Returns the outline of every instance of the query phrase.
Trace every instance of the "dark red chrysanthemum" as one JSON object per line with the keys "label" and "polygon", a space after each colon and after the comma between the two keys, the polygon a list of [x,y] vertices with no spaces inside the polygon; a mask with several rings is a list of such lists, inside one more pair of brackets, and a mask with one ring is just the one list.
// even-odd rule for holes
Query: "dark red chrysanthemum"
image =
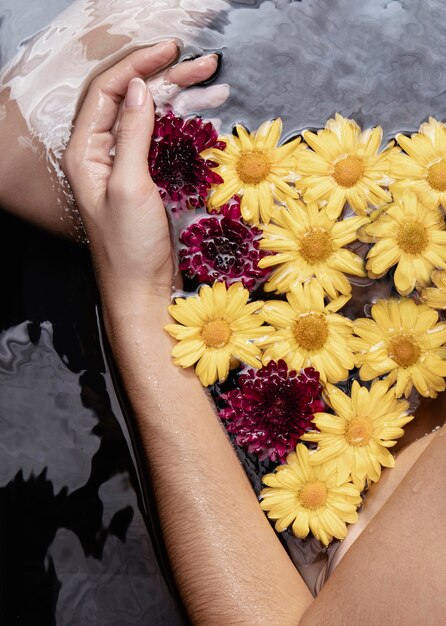
{"label": "dark red chrysanthemum", "polygon": [[271,361],[259,370],[250,369],[239,377],[238,382],[240,388],[229,392],[220,396],[229,406],[220,410],[220,417],[225,420],[228,432],[234,434],[236,444],[247,449],[251,453],[257,454],[261,460],[268,457],[273,461],[284,461],[287,454],[294,450],[302,434],[310,427],[314,428],[314,424],[310,423],[314,413],[324,410],[325,406],[320,397],[321,391],[318,372],[312,368],[307,368],[298,374],[294,371],[288,371],[287,365],[282,359],[277,362]]}
{"label": "dark red chrysanthemum", "polygon": [[218,133],[210,122],[203,122],[201,118],[195,117],[186,120],[176,116],[171,111],[163,116],[157,116],[149,154],[149,167],[152,177],[159,189],[165,205],[175,211],[187,208],[204,207],[210,185],[223,182],[222,178],[210,168],[217,166],[214,162],[201,158],[200,153],[206,149],[213,148],[224,149],[225,143],[218,141]]}
{"label": "dark red chrysanthemum", "polygon": [[240,205],[239,200],[235,198],[222,208],[220,215],[205,216],[193,223],[180,234],[180,242],[186,246],[179,251],[179,268],[185,272],[188,277],[197,277],[200,282],[212,284],[215,280],[224,281],[227,285],[240,280],[248,290],[254,289],[272,271],[268,268],[262,269],[258,267],[259,260],[268,253],[259,249],[259,242],[262,237],[262,232],[257,228],[244,225],[240,218]]}

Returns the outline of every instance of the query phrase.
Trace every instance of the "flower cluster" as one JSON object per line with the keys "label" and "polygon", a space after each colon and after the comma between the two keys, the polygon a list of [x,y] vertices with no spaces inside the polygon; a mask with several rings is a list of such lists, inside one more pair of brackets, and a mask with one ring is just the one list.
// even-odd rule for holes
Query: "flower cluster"
{"label": "flower cluster", "polygon": [[[194,368],[203,385],[209,387],[229,435],[251,464],[255,462],[265,487],[260,493],[261,505],[279,532],[290,532],[304,540],[310,533],[323,544],[344,539],[369,486],[380,479],[382,468],[392,468],[396,460],[390,451],[413,418],[408,400],[416,394],[432,399],[446,387],[446,324],[442,317],[446,304],[446,126],[431,118],[411,137],[400,135],[382,148],[382,128],[364,129],[338,114],[318,132],[306,131],[283,142],[281,119],[264,123],[254,133],[236,124],[233,134],[219,137],[211,125],[196,118],[182,120],[171,113],[158,120],[149,160],[151,172],[170,210],[188,209],[192,218],[180,234],[178,244],[179,266],[196,291],[177,298],[169,310],[176,323],[165,328],[178,342],[171,353],[177,366]],[[376,296],[375,290],[384,288],[385,296]]]}

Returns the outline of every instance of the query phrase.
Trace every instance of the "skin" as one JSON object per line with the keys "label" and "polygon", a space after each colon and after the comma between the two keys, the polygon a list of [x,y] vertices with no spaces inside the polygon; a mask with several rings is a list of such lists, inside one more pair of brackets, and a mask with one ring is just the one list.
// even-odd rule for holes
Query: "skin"
{"label": "skin", "polygon": [[[0,207],[20,218],[54,234],[81,242],[85,240],[83,224],[66,181],[57,176],[54,168],[48,161],[46,147],[35,137],[32,129],[28,127],[15,100],[10,99],[10,90],[6,87],[0,90],[0,112],[4,111],[4,116],[0,116],[0,144],[9,148],[0,161]],[[176,91],[171,103],[185,114],[189,111],[220,106],[228,93],[221,84],[184,92],[185,88],[207,80],[216,72],[219,58],[213,54],[176,64],[180,50],[175,45],[169,52],[158,50],[151,64],[146,65],[147,74],[134,74],[145,78],[149,87],[156,92],[160,83],[167,82],[176,86]],[[116,40],[110,37],[104,39],[111,45],[105,50],[97,49],[98,40],[94,38],[95,33],[88,33],[83,44],[92,46],[96,41],[95,55],[105,55],[109,60],[116,57]],[[129,57],[125,57],[122,64],[115,64],[115,68],[124,68]],[[92,77],[85,76],[85,92]],[[80,93],[78,110],[81,105],[84,93]],[[141,54],[146,55],[149,49],[144,48]],[[113,75],[110,80],[117,79]],[[103,38],[98,41],[105,43]]]}
{"label": "skin", "polygon": [[[135,414],[154,488],[162,530],[180,591],[193,624],[225,624],[324,625],[440,624],[446,611],[446,602],[442,587],[446,576],[446,545],[439,530],[446,514],[443,479],[446,469],[446,439],[443,428],[433,436],[424,451],[418,449],[418,461],[407,465],[396,488],[349,551],[315,601],[310,594],[265,517],[203,388],[191,371],[174,367],[170,357],[172,341],[162,329],[170,320],[166,309],[170,302],[173,268],[168,226],[163,204],[147,170],[146,160],[154,121],[153,101],[140,78],[153,71],[153,63],[162,63],[174,52],[174,43],[136,52],[94,81],[78,114],[63,164],[86,228],[100,292],[107,335]],[[108,153],[114,144],[117,150],[114,159]]]}

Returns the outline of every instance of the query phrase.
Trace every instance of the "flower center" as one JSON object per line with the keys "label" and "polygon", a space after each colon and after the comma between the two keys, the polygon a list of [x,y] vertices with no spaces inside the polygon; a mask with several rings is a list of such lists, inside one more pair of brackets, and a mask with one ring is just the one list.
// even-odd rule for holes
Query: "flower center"
{"label": "flower center", "polygon": [[401,367],[405,368],[415,364],[418,361],[421,351],[419,347],[410,335],[398,335],[391,340],[389,344],[388,351],[389,357]]}
{"label": "flower center", "polygon": [[309,263],[313,263],[325,261],[333,252],[332,245],[332,239],[330,233],[321,228],[310,228],[303,236],[300,241],[300,255]]}
{"label": "flower center", "polygon": [[324,506],[327,498],[327,489],[324,483],[317,481],[306,483],[301,489],[299,493],[300,503],[306,508],[313,510]]}
{"label": "flower center", "polygon": [[323,315],[309,314],[301,317],[296,321],[294,333],[297,343],[306,350],[317,350],[323,347],[328,337],[328,327]]}
{"label": "flower center", "polygon": [[443,159],[438,162],[432,165],[428,169],[427,180],[431,187],[437,191],[442,192],[446,190],[446,159]]}
{"label": "flower center", "polygon": [[363,175],[365,169],[363,160],[361,158],[354,156],[346,156],[337,161],[334,166],[333,177],[339,185],[348,188],[353,187]]}
{"label": "flower center", "polygon": [[227,344],[231,336],[231,330],[229,325],[224,319],[217,319],[205,323],[201,332],[201,336],[207,347],[216,348],[222,348]]}
{"label": "flower center", "polygon": [[265,180],[270,171],[270,163],[269,161],[263,152],[255,151],[248,152],[244,152],[241,154],[236,167],[237,174],[242,181],[247,184],[257,184]]}
{"label": "flower center", "polygon": [[401,225],[397,234],[396,240],[400,248],[405,252],[413,254],[419,254],[425,250],[429,242],[427,230],[422,224],[415,222],[409,222],[409,223]]}
{"label": "flower center", "polygon": [[167,143],[159,143],[158,148],[158,153],[153,168],[152,176],[155,182],[161,187],[175,189],[187,184],[192,184],[196,182],[197,176],[195,163],[197,158],[197,151],[194,146],[192,139],[178,139],[174,145]]}
{"label": "flower center", "polygon": [[368,444],[372,436],[372,426],[369,419],[365,417],[356,417],[348,421],[345,431],[345,438],[350,445],[362,447]]}

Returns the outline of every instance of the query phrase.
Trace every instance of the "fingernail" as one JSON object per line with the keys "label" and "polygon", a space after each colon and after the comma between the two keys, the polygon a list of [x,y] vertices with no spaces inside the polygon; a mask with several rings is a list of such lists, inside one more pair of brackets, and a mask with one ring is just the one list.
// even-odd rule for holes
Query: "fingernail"
{"label": "fingernail", "polygon": [[138,108],[143,106],[145,102],[147,93],[147,89],[145,84],[143,80],[139,78],[135,78],[130,81],[125,99],[125,104],[126,108]]}
{"label": "fingernail", "polygon": [[157,44],[156,43],[156,47],[161,48],[167,48],[165,47],[175,46],[176,50],[177,51],[181,49],[182,48],[182,44],[181,40],[177,39],[172,39],[168,40],[162,41]]}

